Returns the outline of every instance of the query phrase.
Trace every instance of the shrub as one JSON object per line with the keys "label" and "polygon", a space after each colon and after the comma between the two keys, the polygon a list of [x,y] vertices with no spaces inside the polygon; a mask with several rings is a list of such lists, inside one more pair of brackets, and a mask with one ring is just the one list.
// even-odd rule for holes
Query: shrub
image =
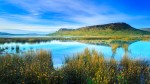
{"label": "shrub", "polygon": [[17,55],[14,54],[12,55],[7,54],[3,56],[1,54],[0,59],[0,84],[13,84],[17,83],[22,84],[20,83],[31,84],[117,84],[149,84],[150,82],[150,71],[149,62],[145,61],[137,60],[130,59],[129,57],[125,55],[120,62],[119,62],[114,59],[113,58],[109,60],[105,59],[103,55],[94,50],[91,51],[87,49],[82,53],[80,53],[71,58],[68,58],[64,61],[66,61],[62,67],[58,69],[54,69],[52,59],[51,53],[48,52],[44,50],[34,51],[30,51],[22,55],[21,54]]}

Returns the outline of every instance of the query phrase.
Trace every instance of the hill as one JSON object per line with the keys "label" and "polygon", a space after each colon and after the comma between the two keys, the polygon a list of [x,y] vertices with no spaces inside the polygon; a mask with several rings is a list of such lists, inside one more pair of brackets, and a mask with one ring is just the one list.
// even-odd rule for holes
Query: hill
{"label": "hill", "polygon": [[141,28],[140,30],[146,31],[150,32],[150,28]]}
{"label": "hill", "polygon": [[17,36],[22,35],[45,35],[43,34],[32,33],[22,34],[14,34],[2,32],[0,32],[0,35],[19,35]]}
{"label": "hill", "polygon": [[0,35],[11,35],[13,34],[2,32],[0,32]]}
{"label": "hill", "polygon": [[71,29],[63,28],[54,33],[48,35],[57,36],[127,36],[131,35],[129,36],[142,35],[150,35],[150,32],[145,31],[137,29],[133,27],[126,23],[109,23],[111,24],[98,25],[88,26],[76,29]]}

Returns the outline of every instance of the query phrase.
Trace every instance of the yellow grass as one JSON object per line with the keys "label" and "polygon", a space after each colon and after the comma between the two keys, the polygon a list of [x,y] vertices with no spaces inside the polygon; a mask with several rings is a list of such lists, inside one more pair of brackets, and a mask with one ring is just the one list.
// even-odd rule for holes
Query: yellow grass
{"label": "yellow grass", "polygon": [[0,56],[0,84],[16,84],[14,83],[23,84],[138,84],[142,83],[145,84],[149,84],[150,82],[150,71],[149,62],[144,61],[140,60],[135,60],[131,59],[127,56],[124,56],[120,62],[119,62],[114,59],[108,60],[101,54],[94,50],[91,51],[87,49],[82,53],[80,53],[71,58],[68,58],[64,61],[66,61],[62,67],[58,69],[54,69],[52,59],[51,53],[44,50],[36,51],[30,51],[25,54],[21,55],[10,55]]}

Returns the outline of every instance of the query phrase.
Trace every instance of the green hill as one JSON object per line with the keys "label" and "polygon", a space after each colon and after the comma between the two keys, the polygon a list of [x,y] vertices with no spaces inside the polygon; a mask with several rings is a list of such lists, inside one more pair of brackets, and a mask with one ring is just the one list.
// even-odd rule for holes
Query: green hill
{"label": "green hill", "polygon": [[84,27],[76,29],[71,29],[63,28],[54,33],[48,35],[57,36],[130,36],[145,35],[150,35],[150,32],[145,31],[134,28],[126,23],[109,23],[111,24],[97,25]]}

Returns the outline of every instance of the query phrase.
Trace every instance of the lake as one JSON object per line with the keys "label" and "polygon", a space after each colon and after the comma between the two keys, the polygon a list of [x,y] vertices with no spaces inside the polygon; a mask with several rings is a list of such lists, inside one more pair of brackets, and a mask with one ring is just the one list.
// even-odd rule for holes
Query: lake
{"label": "lake", "polygon": [[42,49],[47,50],[52,52],[52,55],[54,66],[57,67],[61,66],[63,64],[65,57],[73,56],[73,54],[79,53],[84,51],[85,48],[89,48],[90,50],[94,49],[101,53],[105,56],[105,58],[109,59],[113,57],[114,58],[119,61],[125,53],[129,55],[131,59],[139,59],[150,60],[150,41],[138,41],[127,43],[129,44],[125,46],[127,47],[119,46],[113,51],[112,45],[96,44],[89,43],[83,42],[71,41],[67,41],[53,40],[51,41],[44,42],[32,43],[27,43],[29,42],[24,43],[16,42],[18,43],[11,42],[13,43],[8,43],[0,44],[0,49],[5,48],[5,50],[0,52],[2,53],[0,54],[8,53],[13,54],[18,53],[22,53],[26,51],[33,50],[38,50]]}
{"label": "lake", "polygon": [[0,35],[0,38],[25,38],[29,37],[27,38],[31,37],[35,38],[44,37],[49,37],[51,36],[41,35]]}

